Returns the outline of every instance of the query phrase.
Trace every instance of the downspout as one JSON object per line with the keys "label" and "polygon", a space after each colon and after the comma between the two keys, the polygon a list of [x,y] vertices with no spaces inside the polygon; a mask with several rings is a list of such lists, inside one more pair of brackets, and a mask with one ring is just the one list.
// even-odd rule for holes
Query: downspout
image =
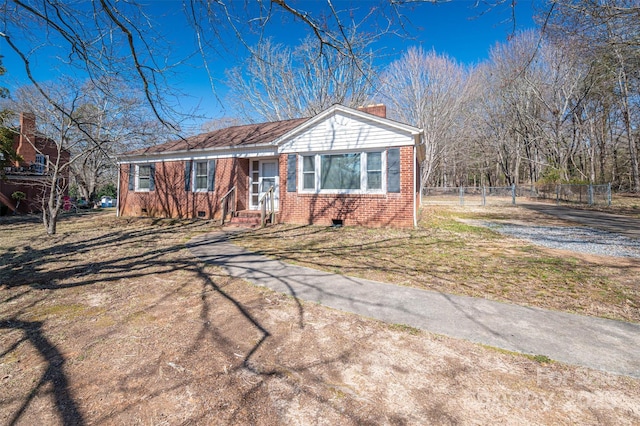
{"label": "downspout", "polygon": [[417,172],[416,168],[417,160],[416,155],[417,157],[417,147],[414,143],[413,150],[413,163],[412,167],[413,169],[413,187],[412,191],[414,192],[413,215],[414,228],[417,228],[417,195],[416,191],[417,177]]}
{"label": "downspout", "polygon": [[120,192],[121,172],[121,165],[122,164],[118,163],[118,179],[117,183],[116,204],[116,217],[120,217]]}

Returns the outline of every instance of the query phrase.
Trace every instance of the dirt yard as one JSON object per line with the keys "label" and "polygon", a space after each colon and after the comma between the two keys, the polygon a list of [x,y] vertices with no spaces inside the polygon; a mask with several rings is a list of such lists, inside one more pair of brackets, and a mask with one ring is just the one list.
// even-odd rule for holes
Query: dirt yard
{"label": "dirt yard", "polygon": [[[94,213],[62,220],[57,237],[45,237],[39,223],[24,218],[0,220],[0,425],[113,424],[175,425],[182,424],[343,424],[640,424],[640,381],[549,361],[544,356],[528,357],[421,331],[399,324],[387,324],[303,302],[223,275],[220,270],[194,259],[184,245],[191,237],[215,229],[211,222],[114,218],[112,213]],[[469,233],[491,245],[493,238],[445,220],[431,224],[443,238],[442,250]],[[252,238],[264,242],[259,230]],[[543,252],[544,259],[560,255]]]}

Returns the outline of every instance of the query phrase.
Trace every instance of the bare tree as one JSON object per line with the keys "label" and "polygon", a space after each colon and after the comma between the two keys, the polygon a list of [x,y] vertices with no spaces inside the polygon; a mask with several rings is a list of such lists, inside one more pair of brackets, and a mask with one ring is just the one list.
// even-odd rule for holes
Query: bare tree
{"label": "bare tree", "polygon": [[423,128],[426,151],[426,158],[422,165],[422,182],[425,186],[433,180],[436,168],[440,167],[440,179],[443,186],[448,186],[448,155],[454,148],[456,141],[456,132],[464,118],[461,113],[465,100],[466,71],[452,59],[445,55],[438,55],[434,51],[426,52],[420,48],[410,48],[400,59],[391,63],[382,76],[382,90],[386,102],[392,105],[393,116],[402,121]]}
{"label": "bare tree", "polygon": [[118,89],[117,104],[111,96],[106,96],[90,82],[82,84],[79,98],[75,103],[72,115],[75,124],[68,138],[72,141],[71,150],[74,160],[70,165],[72,176],[82,197],[88,200],[92,200],[98,187],[110,183],[115,185],[117,177],[117,168],[115,164],[115,156],[125,151],[153,144],[164,139],[162,126],[152,119],[152,114],[144,100],[121,82],[111,81],[111,93]]}
{"label": "bare tree", "polygon": [[[57,229],[57,221],[63,206],[63,197],[68,192],[70,165],[69,148],[71,147],[68,141],[72,128],[70,121],[47,100],[42,97],[39,90],[34,87],[23,87],[14,92],[10,105],[12,110],[31,114],[39,125],[37,134],[31,134],[27,141],[33,148],[37,154],[50,158],[44,170],[45,179],[34,181],[32,185],[37,185],[40,191],[40,202],[44,227],[49,235],[55,234]],[[80,97],[78,91],[66,85],[48,88],[49,97],[59,104],[72,103]],[[38,143],[38,139],[45,142]]]}
{"label": "bare tree", "polygon": [[[490,60],[476,69],[472,78],[477,107],[471,116],[476,142],[484,153],[496,163],[497,171],[503,175],[506,184],[516,184],[526,180],[533,184],[542,178],[553,181],[588,180],[585,164],[589,142],[585,113],[585,103],[593,84],[589,77],[591,72],[590,65],[566,43],[551,43],[533,32],[525,32],[517,35],[507,43],[497,45],[490,51]],[[493,169],[487,168],[488,173],[493,173]],[[488,179],[497,180],[497,176]]]}
{"label": "bare tree", "polygon": [[640,61],[640,6],[636,0],[558,0],[553,2],[554,12],[546,28],[548,34],[552,39],[569,38],[582,56],[591,59],[600,73],[599,78],[613,82],[611,89],[614,95],[615,104],[619,110],[620,128],[625,136],[629,161],[629,173],[632,189],[640,193],[640,166],[639,162],[640,140],[635,130],[640,122],[640,76],[637,72]]}
{"label": "bare tree", "polygon": [[338,50],[325,51],[322,55],[316,49],[314,39],[306,38],[300,45],[293,49],[277,44],[268,39],[259,44],[242,67],[237,67],[228,72],[227,84],[231,90],[230,98],[239,112],[250,121],[256,118],[261,120],[274,121],[315,115],[332,105],[338,103],[354,107],[364,105],[370,98],[374,84],[373,52],[367,49],[370,42],[359,36],[353,36],[350,40],[350,55],[345,54]]}
{"label": "bare tree", "polygon": [[[66,79],[63,83],[22,87],[16,90],[8,105],[11,110],[33,114],[38,125],[38,138],[46,141],[46,146],[54,148],[56,154],[49,156],[51,161],[46,166],[46,179],[37,183],[40,187],[42,220],[48,235],[56,234],[58,219],[63,207],[63,198],[68,192],[71,176],[75,176],[82,192],[89,199],[96,186],[109,170],[115,170],[113,157],[116,153],[139,146],[147,141],[149,127],[145,125],[152,113],[147,110],[147,121],[134,107],[143,104],[132,97],[130,103],[114,105],[94,91],[91,83],[83,85],[72,79]],[[46,156],[37,140],[28,140],[36,153]],[[46,92],[46,97],[42,95],[42,91]]]}

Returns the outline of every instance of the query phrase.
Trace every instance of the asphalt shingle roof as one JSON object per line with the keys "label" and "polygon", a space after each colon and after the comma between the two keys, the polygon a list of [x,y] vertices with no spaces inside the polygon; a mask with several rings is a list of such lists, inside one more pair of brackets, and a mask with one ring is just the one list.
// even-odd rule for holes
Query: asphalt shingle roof
{"label": "asphalt shingle roof", "polygon": [[132,151],[125,153],[126,156],[154,154],[160,154],[166,152],[173,152],[197,150],[213,148],[223,148],[227,147],[232,148],[246,145],[267,144],[273,141],[308,120],[310,118],[301,118],[288,120],[238,126],[234,126],[205,133],[182,139],[175,140],[153,146]]}

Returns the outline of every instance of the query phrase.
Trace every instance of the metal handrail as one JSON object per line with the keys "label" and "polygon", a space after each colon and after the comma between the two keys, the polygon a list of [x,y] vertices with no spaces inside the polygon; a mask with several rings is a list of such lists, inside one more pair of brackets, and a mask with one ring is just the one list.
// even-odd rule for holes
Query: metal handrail
{"label": "metal handrail", "polygon": [[[222,212],[221,225],[224,225],[226,217],[229,212],[233,216],[236,211],[236,185],[228,191],[223,196],[220,203]],[[231,210],[229,207],[229,202],[231,198],[230,195],[233,195],[233,202],[231,205]]]}
{"label": "metal handrail", "polygon": [[266,223],[267,215],[267,208],[265,200],[268,196],[270,205],[269,212],[269,221],[272,225],[274,223],[275,215],[275,186],[272,185],[259,199],[259,204],[261,207],[261,227],[265,227]]}

